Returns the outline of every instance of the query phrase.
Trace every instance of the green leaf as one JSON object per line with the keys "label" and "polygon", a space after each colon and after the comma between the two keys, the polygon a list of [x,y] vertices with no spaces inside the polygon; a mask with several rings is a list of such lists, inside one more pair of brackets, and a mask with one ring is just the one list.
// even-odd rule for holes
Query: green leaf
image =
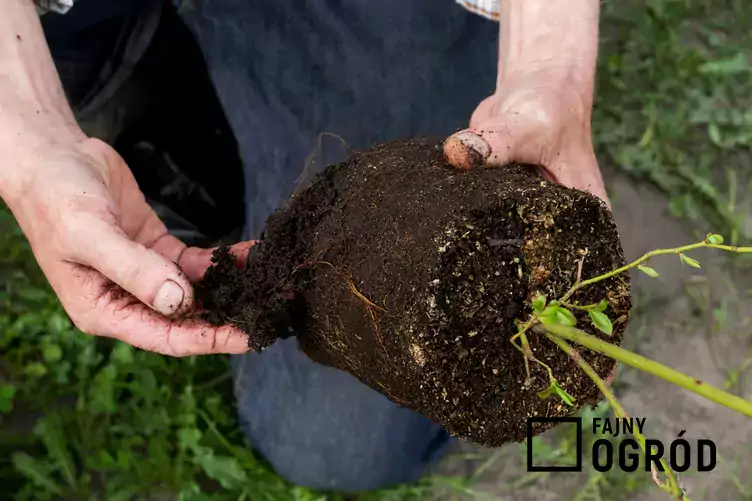
{"label": "green leaf", "polygon": [[52,332],[57,333],[62,333],[70,330],[71,326],[71,322],[67,317],[60,313],[55,313],[49,318],[48,323],[48,327]]}
{"label": "green leaf", "polygon": [[694,268],[701,268],[701,267],[700,263],[696,260],[687,256],[683,253],[679,255],[682,261],[682,262]]}
{"label": "green leaf", "polygon": [[38,362],[34,362],[29,364],[24,368],[24,372],[29,376],[34,377],[39,377],[44,376],[47,372],[46,366]]}
{"label": "green leaf", "polygon": [[45,361],[49,363],[53,363],[57,362],[62,359],[63,355],[62,349],[57,345],[52,344],[46,346],[43,350],[43,357]]}
{"label": "green leaf", "polygon": [[15,386],[8,384],[0,384],[0,414],[6,414],[10,413],[13,409],[14,399],[17,389]]}
{"label": "green leaf", "polygon": [[654,130],[654,126],[651,122],[643,134],[639,142],[639,146],[642,148],[648,146],[653,138]]}
{"label": "green leaf", "polygon": [[602,299],[594,309],[598,312],[603,312],[608,306],[608,302],[604,299],[603,301]]}
{"label": "green leaf", "polygon": [[41,438],[47,450],[49,458],[51,458],[60,471],[63,477],[70,487],[76,489],[76,468],[68,449],[68,437],[65,432],[64,423],[59,413],[51,413],[38,422],[34,428],[35,434]]}
{"label": "green leaf", "polygon": [[202,492],[199,486],[194,482],[189,483],[191,484],[184,485],[178,495],[178,501],[207,501],[211,499],[209,495]]}
{"label": "green leaf", "polygon": [[659,274],[657,271],[650,267],[641,265],[637,265],[637,269],[649,276],[654,278],[659,276]]}
{"label": "green leaf", "polygon": [[588,310],[589,316],[595,327],[603,332],[608,335],[611,336],[613,332],[613,325],[608,316],[600,311],[592,310]]}
{"label": "green leaf", "polygon": [[116,401],[116,382],[118,378],[117,368],[113,365],[109,364],[103,367],[93,378],[88,389],[90,402],[89,411],[94,413],[113,414],[117,412],[118,408]]}
{"label": "green leaf", "polygon": [[197,449],[199,447],[199,443],[202,437],[201,431],[196,428],[180,428],[177,433],[178,439],[178,444],[181,451]]}
{"label": "green leaf", "polygon": [[12,454],[12,461],[14,468],[26,477],[36,486],[42,489],[48,493],[54,494],[60,497],[63,496],[62,489],[55,482],[49,474],[50,466],[41,462],[24,452],[20,452]]}
{"label": "green leaf", "polygon": [[746,55],[742,52],[737,52],[733,58],[712,61],[702,64],[698,69],[700,73],[719,75],[726,75],[749,72],[752,68]]}
{"label": "green leaf", "polygon": [[576,326],[576,320],[573,314],[567,309],[552,302],[539,314],[539,318],[543,324],[548,325],[558,324],[568,326]]}
{"label": "green leaf", "polygon": [[540,295],[534,299],[532,303],[533,309],[536,314],[540,314],[546,305],[546,296],[544,295]]}
{"label": "green leaf", "polygon": [[713,123],[708,124],[708,135],[713,144],[717,146],[723,146],[720,130],[717,124],[713,122]]}
{"label": "green leaf", "polygon": [[706,238],[706,242],[713,245],[719,245],[723,244],[724,240],[722,236],[717,234],[708,234]]}
{"label": "green leaf", "polygon": [[557,323],[556,318],[556,314],[559,306],[551,305],[550,304],[538,315],[542,323],[549,325]]}
{"label": "green leaf", "polygon": [[577,323],[575,318],[571,311],[563,307],[558,307],[557,314],[557,323],[567,326],[574,327]]}
{"label": "green leaf", "polygon": [[219,482],[222,487],[226,489],[238,489],[247,486],[248,482],[248,476],[241,466],[237,458],[230,456],[218,456],[211,453],[194,458],[208,476]]}
{"label": "green leaf", "polygon": [[558,383],[555,379],[551,379],[550,385],[547,389],[543,391],[538,393],[538,395],[541,399],[545,399],[555,394],[555,395],[559,396],[564,403],[570,407],[574,405],[575,401],[574,397],[567,393]]}
{"label": "green leaf", "polygon": [[134,356],[135,351],[133,347],[125,343],[118,343],[114,347],[110,356],[115,363],[120,366],[124,366],[131,365],[134,361],[135,357]]}

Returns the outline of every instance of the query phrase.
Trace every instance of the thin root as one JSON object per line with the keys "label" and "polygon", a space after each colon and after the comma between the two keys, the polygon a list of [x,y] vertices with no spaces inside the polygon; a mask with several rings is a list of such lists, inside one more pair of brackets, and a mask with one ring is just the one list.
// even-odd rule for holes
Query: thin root
{"label": "thin root", "polygon": [[328,132],[321,132],[316,139],[316,145],[309,155],[306,157],[303,168],[300,175],[296,181],[296,186],[295,193],[299,192],[304,187],[306,179],[309,177],[309,173],[315,161],[316,154],[322,150],[323,146],[323,138],[328,136],[339,140],[346,149],[352,152],[353,150],[345,140],[340,136],[334,133]]}
{"label": "thin root", "polygon": [[378,322],[375,314],[373,310],[376,309],[385,313],[385,309],[377,305],[370,300],[359,291],[358,290],[351,279],[348,279],[348,288],[352,294],[362,301],[365,305],[366,310],[372,323],[374,334],[378,342],[382,349],[386,350],[385,346],[381,337]]}
{"label": "thin root", "polygon": [[581,259],[578,260],[578,266],[577,270],[576,283],[580,283],[582,278],[582,271],[584,263],[585,257],[586,257],[588,253],[588,249],[586,248],[583,253]]}
{"label": "thin root", "polygon": [[348,287],[351,292],[365,303],[371,308],[377,309],[381,311],[386,311],[385,309],[377,305],[371,301],[361,293],[355,286],[352,280],[348,280]]}

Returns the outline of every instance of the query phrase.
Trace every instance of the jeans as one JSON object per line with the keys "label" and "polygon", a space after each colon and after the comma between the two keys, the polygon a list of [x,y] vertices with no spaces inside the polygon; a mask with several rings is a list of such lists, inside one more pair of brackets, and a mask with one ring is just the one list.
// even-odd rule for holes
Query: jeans
{"label": "jeans", "polygon": [[[473,109],[495,89],[498,34],[498,24],[463,11],[453,0],[348,0],[196,0],[182,3],[179,12],[200,45],[219,98],[237,140],[245,173],[246,238],[259,238],[267,217],[299,186],[307,156],[315,151],[316,169],[343,160],[348,148],[330,137],[317,149],[319,133],[338,134],[351,148],[365,148],[374,143],[418,134],[444,137],[467,124]],[[419,414],[400,407],[345,372],[314,363],[301,352],[294,338],[278,341],[265,352],[232,357],[232,366],[240,421],[248,440],[285,479],[297,484],[326,490],[363,491],[416,480],[446,451],[452,440],[439,426]]]}
{"label": "jeans", "polygon": [[244,431],[256,450],[264,456],[281,476],[297,484],[324,490],[353,491],[370,490],[419,479],[427,467],[441,457],[451,442],[446,432],[422,416],[397,405],[344,372],[312,362],[300,350],[294,337],[277,342],[261,354],[255,353],[233,357],[232,364],[240,420]]}

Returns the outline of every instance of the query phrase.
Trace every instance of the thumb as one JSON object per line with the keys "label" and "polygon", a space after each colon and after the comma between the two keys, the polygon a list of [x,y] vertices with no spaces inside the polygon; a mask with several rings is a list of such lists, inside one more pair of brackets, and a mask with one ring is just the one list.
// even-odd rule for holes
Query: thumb
{"label": "thumb", "polygon": [[169,316],[189,310],[193,303],[193,290],[188,279],[180,270],[177,265],[156,252],[130,239],[118,228],[96,220],[92,225],[99,226],[98,231],[90,231],[97,237],[77,252],[75,257],[83,264],[95,269],[107,278],[148,306],[165,316]]}
{"label": "thumb", "polygon": [[483,166],[504,166],[512,161],[515,153],[511,139],[509,128],[496,120],[493,127],[476,127],[459,131],[448,138],[444,143],[444,151],[447,161],[456,168],[465,170]]}

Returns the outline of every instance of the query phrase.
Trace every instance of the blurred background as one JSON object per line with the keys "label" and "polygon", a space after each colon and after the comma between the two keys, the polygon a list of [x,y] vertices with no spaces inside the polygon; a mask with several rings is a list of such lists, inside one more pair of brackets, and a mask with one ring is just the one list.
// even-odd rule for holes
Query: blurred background
{"label": "blurred background", "polygon": [[[174,359],[135,350],[126,345],[80,334],[72,325],[34,261],[25,239],[4,206],[0,217],[0,499],[39,500],[255,500],[344,501],[347,497],[311,491],[284,483],[246,446],[235,418],[228,358]],[[604,2],[593,131],[598,155],[628,259],[650,250],[696,242],[711,230],[734,244],[750,243],[752,235],[752,12],[746,0],[628,0]],[[634,310],[624,346],[750,400],[752,396],[752,261],[744,257],[703,251],[694,255],[704,266],[699,270],[683,266],[675,256],[650,262],[661,277],[634,276]],[[137,177],[155,206],[177,207],[170,197],[182,192],[178,213],[162,215],[197,243],[235,238],[242,221],[226,215],[221,229],[208,224],[225,214],[243,215],[236,206],[209,203],[210,209],[194,212],[190,209],[207,200],[231,202],[243,197],[218,197],[228,187],[208,185],[207,192],[192,192],[191,186],[211,183],[201,179],[202,150],[176,150],[178,137],[165,137],[154,106],[177,106],[185,96],[203,95],[189,114],[176,120],[203,137],[200,127],[212,127],[216,151],[224,151],[224,179],[238,179],[240,166],[224,119],[212,106],[211,86],[199,78],[183,80],[174,69],[182,87],[163,82],[164,91],[136,121],[120,105],[106,122],[85,124],[116,142],[130,164],[151,167]],[[359,501],[455,499],[534,500],[668,500],[644,471],[598,473],[589,466],[588,449],[595,437],[584,429],[585,456],[583,473],[527,473],[523,443],[489,451],[463,444],[421,483],[353,497]],[[752,424],[745,418],[652,377],[621,366],[613,389],[630,415],[647,418],[645,434],[669,442],[683,429],[688,439],[709,438],[717,444],[718,466],[710,473],[687,473],[680,478],[692,500],[752,500]],[[573,462],[575,436],[556,428],[536,439],[536,461],[560,464]],[[185,35],[176,30],[158,35],[149,53],[167,50]],[[160,175],[176,177],[173,162],[180,153],[193,161],[179,161],[181,186],[165,191]],[[146,55],[137,72],[136,85],[153,77],[149,66],[157,57]],[[609,416],[607,405],[583,411],[587,416]],[[175,68],[194,68],[197,63],[175,61]]]}

